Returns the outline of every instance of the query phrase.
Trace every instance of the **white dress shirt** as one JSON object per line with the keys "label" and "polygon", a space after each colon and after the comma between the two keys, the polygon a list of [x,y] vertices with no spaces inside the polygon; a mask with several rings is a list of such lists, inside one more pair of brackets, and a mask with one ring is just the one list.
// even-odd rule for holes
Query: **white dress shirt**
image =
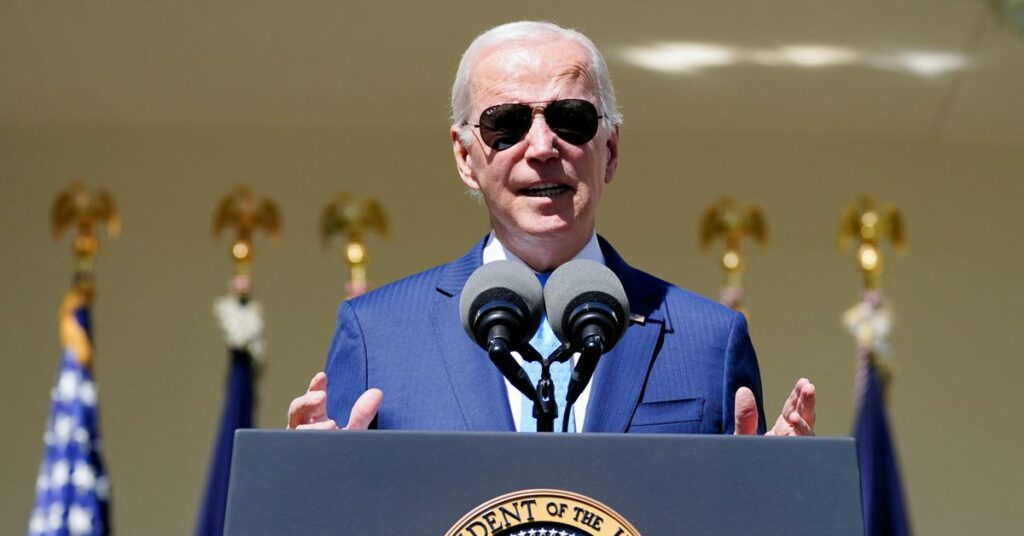
{"label": "white dress shirt", "polygon": [[[492,232],[489,236],[483,252],[483,257],[482,261],[484,264],[499,260],[510,260],[526,264],[521,259],[504,247]],[[506,379],[505,381],[510,407],[516,430],[520,431],[521,411],[525,396]],[[584,247],[572,260],[581,259],[591,260],[605,265],[605,260],[595,233]],[[573,407],[575,418],[576,432],[581,432],[584,425],[591,384],[592,382],[586,386]],[[558,401],[560,417],[565,409],[565,400]],[[518,352],[513,352],[513,356],[522,364],[522,358]],[[573,355],[574,366],[579,353]]]}

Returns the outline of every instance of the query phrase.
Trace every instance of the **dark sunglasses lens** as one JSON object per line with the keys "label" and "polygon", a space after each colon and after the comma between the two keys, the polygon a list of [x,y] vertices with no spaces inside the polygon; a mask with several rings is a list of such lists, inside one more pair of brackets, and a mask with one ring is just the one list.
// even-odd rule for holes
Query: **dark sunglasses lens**
{"label": "dark sunglasses lens", "polygon": [[577,99],[554,101],[545,108],[544,115],[549,128],[561,139],[573,145],[582,145],[594,138],[598,128],[598,114],[594,105],[588,101]]}
{"label": "dark sunglasses lens", "polygon": [[502,104],[485,109],[480,117],[479,125],[481,138],[484,143],[495,150],[504,150],[519,142],[529,130],[532,120],[532,111],[530,107],[523,104]]}

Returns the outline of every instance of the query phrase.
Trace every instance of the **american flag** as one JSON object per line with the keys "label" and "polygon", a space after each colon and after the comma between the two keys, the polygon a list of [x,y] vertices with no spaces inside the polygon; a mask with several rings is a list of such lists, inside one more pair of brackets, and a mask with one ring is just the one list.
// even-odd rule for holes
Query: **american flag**
{"label": "american flag", "polygon": [[109,485],[100,453],[98,425],[97,391],[90,366],[91,338],[88,307],[82,303],[62,314],[62,341],[64,348],[55,384],[50,395],[51,401],[44,439],[44,453],[36,483],[36,498],[27,533],[31,536],[88,536],[110,534],[109,511]]}

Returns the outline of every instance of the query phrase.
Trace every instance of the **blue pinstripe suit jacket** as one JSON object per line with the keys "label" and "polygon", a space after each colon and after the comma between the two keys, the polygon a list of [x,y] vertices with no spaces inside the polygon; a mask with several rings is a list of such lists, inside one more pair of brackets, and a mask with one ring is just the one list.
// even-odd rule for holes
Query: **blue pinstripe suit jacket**
{"label": "blue pinstripe suit jacket", "polygon": [[[477,431],[515,431],[503,378],[482,350],[465,334],[458,314],[459,295],[468,277],[482,264],[483,240],[459,259],[398,281],[341,304],[337,326],[326,360],[328,415],[344,424],[356,398],[369,387],[381,388],[385,396],[375,424],[382,429]],[[765,429],[759,369],[743,315],[628,266],[603,238],[598,237],[608,266],[622,280],[633,313],[645,319],[631,324],[613,350],[601,358],[594,376],[583,430],[590,432],[694,433],[733,433],[734,392],[743,385],[754,390],[760,415],[759,433]]]}

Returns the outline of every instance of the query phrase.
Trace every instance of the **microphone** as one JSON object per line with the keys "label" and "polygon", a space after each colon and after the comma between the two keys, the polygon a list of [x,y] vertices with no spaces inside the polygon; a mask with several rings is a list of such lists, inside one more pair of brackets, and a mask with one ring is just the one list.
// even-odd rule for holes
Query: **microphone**
{"label": "microphone", "polygon": [[506,260],[485,263],[471,275],[464,286],[460,299],[460,318],[467,335],[488,352],[489,357],[502,374],[518,389],[532,399],[536,399],[536,391],[528,376],[510,352],[527,343],[540,324],[543,304],[543,291],[535,274],[523,264]]}
{"label": "microphone", "polygon": [[566,399],[568,405],[573,405],[591,378],[601,355],[611,350],[627,328],[630,314],[628,300],[622,284],[612,271],[600,263],[588,260],[578,259],[564,264],[553,272],[543,290],[547,315],[553,331],[559,339],[582,353],[571,376]]}

